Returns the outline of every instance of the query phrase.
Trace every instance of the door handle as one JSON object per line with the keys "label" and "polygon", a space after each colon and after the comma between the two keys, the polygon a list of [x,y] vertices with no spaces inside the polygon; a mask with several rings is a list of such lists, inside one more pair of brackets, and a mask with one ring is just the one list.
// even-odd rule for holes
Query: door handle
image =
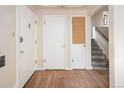
{"label": "door handle", "polygon": [[21,54],[25,52],[21,50],[20,53]]}
{"label": "door handle", "polygon": [[22,36],[20,36],[19,39],[19,43],[22,43],[24,40]]}

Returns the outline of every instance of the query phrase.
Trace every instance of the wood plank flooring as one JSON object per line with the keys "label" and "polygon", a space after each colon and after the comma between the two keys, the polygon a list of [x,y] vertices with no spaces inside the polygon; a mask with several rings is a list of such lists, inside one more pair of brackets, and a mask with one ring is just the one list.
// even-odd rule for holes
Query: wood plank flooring
{"label": "wood plank flooring", "polygon": [[108,82],[109,78],[108,71],[106,70],[47,70],[45,71],[36,71],[31,78],[26,84],[24,87],[27,88],[108,88],[109,86],[109,80]]}

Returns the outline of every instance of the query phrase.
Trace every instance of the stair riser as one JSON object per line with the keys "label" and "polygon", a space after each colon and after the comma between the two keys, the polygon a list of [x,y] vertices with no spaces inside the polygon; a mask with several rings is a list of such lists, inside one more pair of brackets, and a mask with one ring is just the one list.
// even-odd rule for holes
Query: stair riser
{"label": "stair riser", "polygon": [[91,46],[91,48],[99,48],[99,46],[98,45],[95,45]]}
{"label": "stair riser", "polygon": [[91,51],[91,53],[97,53],[95,54],[100,53],[102,54],[102,51],[101,50],[99,51]]}
{"label": "stair riser", "polygon": [[93,69],[98,70],[108,70],[108,68],[104,67],[93,66]]}
{"label": "stair riser", "polygon": [[91,43],[92,46],[98,46],[97,43]]}
{"label": "stair riser", "polygon": [[92,47],[91,50],[93,51],[97,51],[102,50],[100,48],[96,47]]}
{"label": "stair riser", "polygon": [[103,62],[103,61],[106,62],[106,60],[104,59],[92,59],[92,61]]}
{"label": "stair riser", "polygon": [[92,51],[101,51],[101,49],[99,48],[91,48]]}
{"label": "stair riser", "polygon": [[103,53],[99,52],[101,53],[91,53],[92,56],[102,55],[101,54],[103,55]]}
{"label": "stair riser", "polygon": [[93,62],[92,65],[93,66],[107,66],[107,63],[97,63]]}
{"label": "stair riser", "polygon": [[93,45],[95,46],[91,46],[91,48],[99,48],[99,46],[97,45]]}
{"label": "stair riser", "polygon": [[105,56],[92,56],[92,59],[105,59]]}

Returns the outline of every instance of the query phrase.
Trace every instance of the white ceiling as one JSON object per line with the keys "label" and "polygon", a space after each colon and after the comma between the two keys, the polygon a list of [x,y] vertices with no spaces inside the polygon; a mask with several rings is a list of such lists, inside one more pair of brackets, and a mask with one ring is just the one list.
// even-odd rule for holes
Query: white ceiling
{"label": "white ceiling", "polygon": [[57,9],[55,8],[60,9],[80,9],[86,11],[87,11],[88,14],[91,14],[101,7],[103,6],[101,5],[30,5],[27,7],[29,7],[34,11],[36,12],[37,11],[41,9]]}

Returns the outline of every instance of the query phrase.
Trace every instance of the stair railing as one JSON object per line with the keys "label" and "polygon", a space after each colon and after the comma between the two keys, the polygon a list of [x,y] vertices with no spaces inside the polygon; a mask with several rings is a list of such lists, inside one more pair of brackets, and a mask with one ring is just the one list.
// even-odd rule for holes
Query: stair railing
{"label": "stair railing", "polygon": [[109,39],[102,33],[101,32],[96,26],[95,29],[98,34],[100,34],[108,43]]}

